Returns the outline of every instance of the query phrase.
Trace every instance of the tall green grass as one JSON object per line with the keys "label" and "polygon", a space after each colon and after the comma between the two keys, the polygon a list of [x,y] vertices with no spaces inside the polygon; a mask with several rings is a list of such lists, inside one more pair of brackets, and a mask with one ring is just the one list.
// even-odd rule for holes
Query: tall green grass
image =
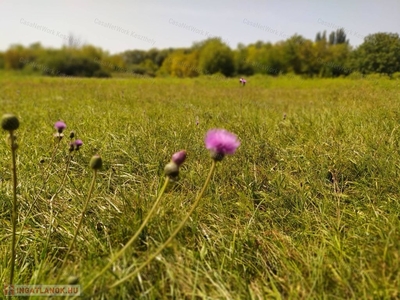
{"label": "tall green grass", "polygon": [[[399,80],[375,80],[274,78],[250,77],[245,87],[240,86],[238,80],[197,79],[76,79],[6,76],[0,79],[0,106],[3,113],[10,112],[19,116],[18,143],[18,195],[19,207],[17,257],[14,283],[19,284],[64,284],[69,275],[78,276],[82,286],[106,265],[109,257],[119,251],[136,231],[152,205],[164,180],[163,168],[175,151],[186,148],[188,157],[180,172],[181,180],[168,189],[158,210],[135,244],[85,294],[85,298],[128,299],[393,299],[399,297],[400,279],[399,271],[400,239],[399,131],[400,107]],[[114,289],[104,289],[134,270],[166,240],[189,209],[207,175],[211,162],[203,141],[207,129],[224,128],[238,135],[241,145],[237,153],[220,163],[198,208],[172,244],[134,278]],[[10,152],[4,141],[0,146],[0,278],[5,284],[8,280],[9,242],[11,235],[12,180],[9,166]],[[60,282],[54,282],[75,230],[91,180],[90,159],[97,152],[103,157],[103,169],[99,171],[89,208]],[[66,138],[52,160],[54,122],[61,118],[85,144],[72,159],[64,184],[68,145]],[[46,182],[44,172],[49,174]]]}

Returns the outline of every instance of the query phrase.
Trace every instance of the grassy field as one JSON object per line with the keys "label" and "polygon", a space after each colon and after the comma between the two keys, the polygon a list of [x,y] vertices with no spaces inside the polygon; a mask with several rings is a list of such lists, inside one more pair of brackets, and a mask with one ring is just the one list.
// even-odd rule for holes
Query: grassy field
{"label": "grassy field", "polygon": [[[135,233],[155,200],[164,181],[164,167],[174,152],[186,148],[188,156],[180,172],[180,181],[168,187],[156,212],[138,239],[111,268],[83,293],[83,299],[396,299],[400,297],[400,186],[399,182],[400,162],[400,80],[264,78],[260,77],[248,78],[247,86],[241,87],[237,79],[83,79],[4,76],[0,79],[0,114],[11,112],[17,115],[21,124],[16,133],[19,146],[17,158],[19,206],[15,284],[65,284],[70,275],[78,276],[82,288]],[[169,247],[136,276],[114,288],[106,288],[134,270],[166,239],[186,214],[204,182],[211,165],[211,159],[204,145],[204,136],[210,128],[224,128],[236,134],[242,143],[235,155],[227,157],[220,163],[197,209]],[[9,280],[12,186],[10,166],[11,156],[4,131],[0,149],[0,279],[4,284]],[[75,230],[90,186],[92,172],[88,165],[91,157],[97,153],[103,157],[103,167],[96,179],[95,187],[74,249],[62,274],[59,269]],[[59,148],[55,148],[53,123],[61,119],[67,124],[66,135]],[[84,144],[67,164],[70,129]]]}

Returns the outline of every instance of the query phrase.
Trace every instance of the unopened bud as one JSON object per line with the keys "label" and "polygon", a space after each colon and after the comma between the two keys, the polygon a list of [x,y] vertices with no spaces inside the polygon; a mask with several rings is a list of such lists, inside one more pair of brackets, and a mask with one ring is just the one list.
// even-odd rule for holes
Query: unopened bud
{"label": "unopened bud", "polygon": [[177,164],[175,162],[171,161],[166,165],[164,169],[165,175],[171,178],[174,178],[178,176],[179,174],[179,168]]}
{"label": "unopened bud", "polygon": [[73,285],[78,284],[79,282],[79,277],[72,275],[68,277],[67,282],[68,284]]}
{"label": "unopened bud", "polygon": [[102,157],[101,159],[100,155],[97,154],[93,156],[90,161],[90,166],[92,169],[97,170],[101,169],[102,165]]}
{"label": "unopened bud", "polygon": [[1,121],[1,125],[4,130],[12,131],[18,129],[19,125],[19,121],[17,117],[15,115],[11,114],[4,114]]}
{"label": "unopened bud", "polygon": [[177,152],[172,155],[172,162],[176,163],[178,166],[178,167],[182,165],[186,158],[187,154],[185,150],[180,150],[182,151]]}

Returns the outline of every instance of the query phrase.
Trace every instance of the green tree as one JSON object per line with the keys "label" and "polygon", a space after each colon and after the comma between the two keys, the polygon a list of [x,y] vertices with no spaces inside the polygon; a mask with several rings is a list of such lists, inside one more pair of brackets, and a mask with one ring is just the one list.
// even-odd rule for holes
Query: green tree
{"label": "green tree", "polygon": [[233,53],[231,49],[218,38],[207,39],[200,51],[199,58],[199,67],[203,74],[210,74],[221,73],[226,76],[232,76],[235,70],[234,59]]}
{"label": "green tree", "polygon": [[372,34],[365,37],[364,41],[354,52],[352,56],[353,61],[352,62],[353,66],[359,71],[364,74],[377,73],[384,73],[390,75],[396,72],[400,72],[400,39],[398,33],[375,33],[377,34]]}
{"label": "green tree", "polygon": [[250,75],[254,74],[254,70],[250,63],[248,59],[248,47],[240,43],[239,43],[237,48],[238,49],[234,51],[234,56],[236,73],[240,75]]}
{"label": "green tree", "polygon": [[305,41],[305,40],[302,36],[298,35],[294,35],[284,42],[284,51],[285,61],[289,72],[293,72],[296,74],[301,74],[302,72],[302,62],[300,54],[302,45]]}
{"label": "green tree", "polygon": [[336,43],[336,36],[334,31],[330,33],[329,38],[329,44],[331,45],[335,45]]}
{"label": "green tree", "polygon": [[346,34],[343,28],[341,28],[337,30],[335,36],[335,44],[347,44],[350,42],[345,38],[347,38]]}

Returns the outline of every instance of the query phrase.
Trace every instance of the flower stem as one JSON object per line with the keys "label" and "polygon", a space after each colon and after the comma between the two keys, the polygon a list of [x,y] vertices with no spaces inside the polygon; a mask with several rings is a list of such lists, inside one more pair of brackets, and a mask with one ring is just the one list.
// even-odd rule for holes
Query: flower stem
{"label": "flower stem", "polygon": [[[39,198],[40,192],[43,191],[50,177],[49,169],[55,157],[56,152],[60,145],[60,138],[53,150],[49,164],[46,167],[43,171],[42,176],[43,174],[43,184],[33,198],[33,200],[26,214],[25,218],[22,222],[21,226],[21,230],[22,232],[22,227],[23,229],[27,220],[28,220],[34,206]],[[20,235],[16,244],[18,245],[21,237]],[[46,174],[47,171],[47,176]]]}
{"label": "flower stem", "polygon": [[[61,191],[64,186],[66,177],[67,177],[68,172],[70,164],[72,159],[72,155],[69,155],[67,160],[66,167],[62,181],[58,189],[55,194],[51,197],[50,202],[50,222],[49,226],[46,240],[43,251],[42,252],[42,256],[46,255],[48,250],[48,246],[50,241],[51,234],[53,227],[55,218],[54,213],[53,206],[54,200]],[[37,274],[40,275],[44,260],[42,260],[40,264],[38,269]],[[35,279],[35,283],[33,284],[36,284],[37,277]]]}
{"label": "flower stem", "polygon": [[59,280],[63,270],[65,267],[68,257],[72,250],[76,240],[78,232],[79,231],[83,221],[85,213],[87,209],[90,198],[93,191],[96,177],[97,173],[97,170],[94,170],[93,175],[93,176],[89,191],[86,201],[82,210],[81,216],[78,224],[75,231],[73,238],[70,243],[67,253],[64,258],[63,262],[56,280],[56,284]]}
{"label": "flower stem", "polygon": [[55,155],[60,145],[61,141],[61,139],[58,139],[57,143],[53,150],[50,160],[50,161],[46,167],[43,172],[44,178],[43,176],[44,182],[45,183],[46,183],[48,178],[50,174],[48,172],[46,177],[46,171],[47,173],[49,169],[55,157]]}
{"label": "flower stem", "polygon": [[136,239],[142,231],[148,222],[150,218],[154,212],[160,201],[160,200],[166,189],[170,180],[168,176],[167,176],[165,180],[164,184],[157,198],[149,212],[139,228],[136,232],[135,234],[119,252],[112,257],[108,263],[99,273],[95,275],[87,285],[83,288],[82,292],[88,288],[89,286],[93,284],[95,280],[107,271],[112,265],[130,246]]}
{"label": "flower stem", "polygon": [[154,259],[158,255],[164,250],[179,232],[185,224],[193,212],[196,208],[206,189],[210,181],[212,175],[215,169],[216,164],[216,160],[213,160],[211,168],[206,180],[201,191],[198,195],[191,207],[190,211],[187,214],[179,224],[178,226],[170,236],[153,254],[149,256],[147,260],[142,264],[134,271],[121,279],[112,284],[109,288],[113,288],[119,285],[127,280],[132,277],[136,275]]}
{"label": "flower stem", "polygon": [[17,211],[17,182],[16,159],[16,150],[15,137],[12,130],[10,132],[11,149],[12,155],[12,162],[13,184],[13,192],[12,215],[12,233],[11,252],[11,256],[10,279],[10,286],[13,284],[15,264],[16,252],[15,250],[16,246],[16,233]]}

